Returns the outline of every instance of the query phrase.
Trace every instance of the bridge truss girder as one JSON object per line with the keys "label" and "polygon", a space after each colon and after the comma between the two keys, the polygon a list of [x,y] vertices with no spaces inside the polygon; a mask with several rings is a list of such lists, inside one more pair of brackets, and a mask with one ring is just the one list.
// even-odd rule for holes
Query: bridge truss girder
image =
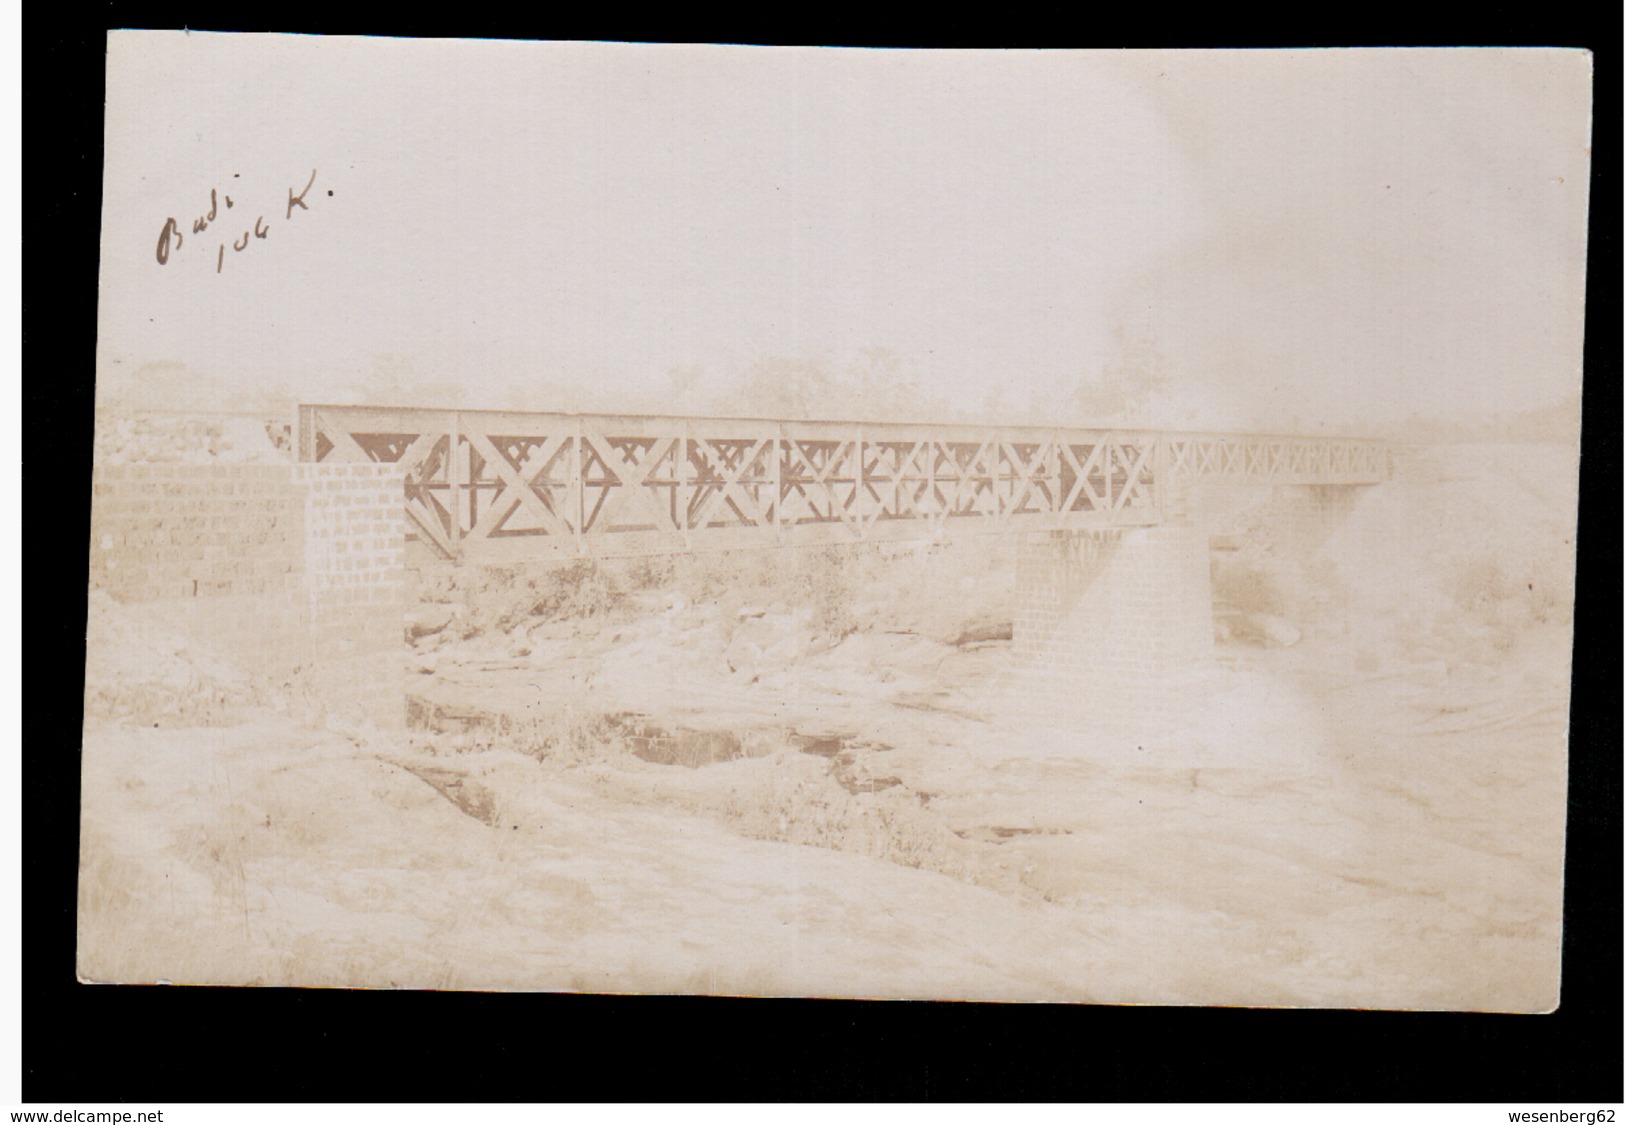
{"label": "bridge truss girder", "polygon": [[1387,446],[1368,439],[1073,429],[558,414],[356,406],[299,406],[295,442],[299,460],[399,463],[405,476],[405,504],[413,534],[444,557],[478,561],[642,555],[737,547],[927,539],[950,533],[1094,529],[1153,525],[1170,516],[1173,489],[1181,482],[1344,485],[1376,483],[1389,475]]}

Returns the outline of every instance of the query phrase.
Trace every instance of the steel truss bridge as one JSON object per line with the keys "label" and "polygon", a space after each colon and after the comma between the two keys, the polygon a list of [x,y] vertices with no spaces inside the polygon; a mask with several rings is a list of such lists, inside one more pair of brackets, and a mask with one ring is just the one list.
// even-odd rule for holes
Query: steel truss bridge
{"label": "steel truss bridge", "polygon": [[1121,528],[1161,523],[1177,513],[1181,486],[1193,482],[1288,485],[1366,485],[1388,479],[1387,443],[1373,439],[1158,431],[561,414],[302,404],[296,413],[296,453],[301,462],[398,463],[405,474],[404,503],[413,536],[445,558],[497,563],[523,559],[627,556],[742,547],[930,539],[945,533]]}

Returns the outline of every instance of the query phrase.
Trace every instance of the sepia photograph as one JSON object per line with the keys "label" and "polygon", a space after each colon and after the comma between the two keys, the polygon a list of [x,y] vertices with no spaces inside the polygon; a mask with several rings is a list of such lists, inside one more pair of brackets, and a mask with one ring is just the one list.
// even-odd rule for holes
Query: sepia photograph
{"label": "sepia photograph", "polygon": [[1549,1013],[1560,1004],[1592,95],[1592,56],[1574,49],[941,50],[466,40],[129,30],[108,33],[75,965],[82,983]]}

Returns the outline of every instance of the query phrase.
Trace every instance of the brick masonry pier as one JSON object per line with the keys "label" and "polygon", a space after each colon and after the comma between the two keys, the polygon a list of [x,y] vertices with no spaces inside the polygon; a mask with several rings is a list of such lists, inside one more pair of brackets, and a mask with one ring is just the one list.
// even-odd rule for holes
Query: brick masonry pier
{"label": "brick masonry pier", "polygon": [[404,726],[405,521],[401,469],[392,465],[226,465],[142,464],[97,469],[93,474],[89,585],[127,603],[152,603],[180,628],[248,673],[297,687],[329,713],[395,730]]}
{"label": "brick masonry pier", "polygon": [[1030,532],[1018,540],[1011,702],[1037,719],[1101,725],[1147,738],[1159,738],[1178,729],[1193,674],[1212,665],[1214,654],[1213,542],[1240,537],[1280,564],[1312,567],[1325,562],[1326,541],[1346,520],[1361,490],[1344,486],[1223,484],[1180,487],[1169,499],[1170,522],[1157,526],[1119,530]]}
{"label": "brick masonry pier", "polygon": [[1014,623],[1015,694],[1022,706],[1041,718],[1133,725],[1151,734],[1168,725],[1162,721],[1179,703],[1183,676],[1207,665],[1214,649],[1207,535],[1202,529],[1179,524],[1119,531],[1030,533],[1020,540],[1017,559],[1017,606]]}

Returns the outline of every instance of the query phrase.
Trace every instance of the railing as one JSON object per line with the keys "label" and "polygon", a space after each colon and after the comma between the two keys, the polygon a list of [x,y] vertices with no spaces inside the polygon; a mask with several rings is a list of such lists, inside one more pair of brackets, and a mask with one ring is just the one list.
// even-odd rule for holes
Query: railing
{"label": "railing", "polygon": [[948,531],[1063,530],[1156,524],[1166,517],[1171,482],[1190,479],[1315,484],[1369,484],[1387,477],[1387,446],[1375,441],[1126,431],[558,414],[338,406],[300,406],[296,423],[300,461],[392,462],[404,467],[406,508],[416,535],[448,558],[494,561],[514,558],[637,555],[744,546],[931,538]]}

